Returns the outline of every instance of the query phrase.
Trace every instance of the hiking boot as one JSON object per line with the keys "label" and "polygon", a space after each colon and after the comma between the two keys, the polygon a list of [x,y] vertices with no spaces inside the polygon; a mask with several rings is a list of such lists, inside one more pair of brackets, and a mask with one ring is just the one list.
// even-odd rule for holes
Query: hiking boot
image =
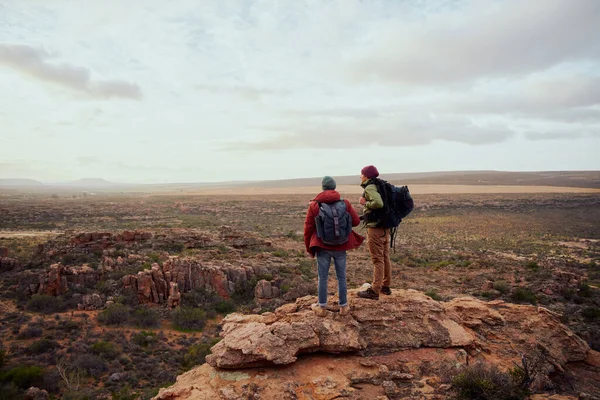
{"label": "hiking boot", "polygon": [[312,311],[319,317],[325,317],[326,315],[326,311],[325,307],[319,306],[319,304],[312,304],[311,307]]}
{"label": "hiking boot", "polygon": [[350,311],[350,307],[347,305],[345,306],[341,306],[339,311],[341,316],[344,316],[349,315]]}
{"label": "hiking boot", "polygon": [[380,293],[380,294],[391,295],[391,290],[389,286],[382,286]]}
{"label": "hiking boot", "polygon": [[375,292],[370,288],[366,289],[368,290],[358,292],[358,296],[362,298],[374,300],[379,300],[379,294]]}

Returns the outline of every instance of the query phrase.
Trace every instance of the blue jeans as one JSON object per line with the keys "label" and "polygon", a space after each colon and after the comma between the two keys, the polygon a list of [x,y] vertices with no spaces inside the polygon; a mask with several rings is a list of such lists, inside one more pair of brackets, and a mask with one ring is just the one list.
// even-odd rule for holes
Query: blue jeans
{"label": "blue jeans", "polygon": [[339,306],[347,306],[347,293],[346,270],[346,251],[337,251],[322,249],[318,249],[316,254],[318,267],[318,302],[320,306],[325,307],[327,303],[327,289],[329,270],[331,259],[333,258],[338,284]]}

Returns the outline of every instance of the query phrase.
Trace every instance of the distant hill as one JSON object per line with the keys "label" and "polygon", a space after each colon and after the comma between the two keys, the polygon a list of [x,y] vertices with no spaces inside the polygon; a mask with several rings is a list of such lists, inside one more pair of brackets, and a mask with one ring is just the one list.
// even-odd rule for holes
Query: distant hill
{"label": "distant hill", "polygon": [[0,179],[0,187],[36,187],[43,186],[43,183],[35,180],[29,179]]}
{"label": "distant hill", "polygon": [[[409,173],[400,173],[380,174],[381,178],[396,184],[429,184],[460,185],[508,185],[541,186],[577,187],[586,188],[600,188],[600,171],[558,171],[524,172],[482,171],[441,171],[439,172]],[[321,177],[309,178],[267,181],[250,183],[245,186],[272,188],[277,187],[296,187],[319,186],[321,182]],[[359,183],[359,175],[334,177],[338,185],[353,185]]]}
{"label": "distant hill", "polygon": [[[448,171],[409,173],[382,173],[380,177],[395,184],[448,185],[496,185],[539,186],[570,187],[600,189],[600,171],[556,171],[522,172],[484,171]],[[161,192],[187,192],[199,188],[229,188],[233,187],[248,188],[279,188],[316,187],[320,186],[322,177],[262,181],[242,181],[148,184],[132,184],[111,182],[101,178],[86,178],[73,181],[44,183],[30,179],[0,179],[0,188],[25,191],[40,192],[73,192],[88,191],[109,193],[114,192],[142,192],[146,193]],[[334,176],[338,185],[359,185],[359,174],[343,176]]]}
{"label": "distant hill", "polygon": [[127,184],[117,183],[110,182],[104,179],[98,178],[86,178],[80,179],[75,181],[67,182],[56,186],[69,186],[91,188],[96,187],[100,187],[100,188],[104,187],[125,186],[132,186]]}

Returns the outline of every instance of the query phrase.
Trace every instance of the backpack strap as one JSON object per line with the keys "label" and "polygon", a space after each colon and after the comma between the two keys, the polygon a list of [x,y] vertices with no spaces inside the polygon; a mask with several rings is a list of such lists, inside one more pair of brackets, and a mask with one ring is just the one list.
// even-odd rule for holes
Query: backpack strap
{"label": "backpack strap", "polygon": [[339,223],[339,218],[336,207],[330,207],[334,218],[333,217],[334,223],[334,229],[335,235],[336,237],[340,236]]}

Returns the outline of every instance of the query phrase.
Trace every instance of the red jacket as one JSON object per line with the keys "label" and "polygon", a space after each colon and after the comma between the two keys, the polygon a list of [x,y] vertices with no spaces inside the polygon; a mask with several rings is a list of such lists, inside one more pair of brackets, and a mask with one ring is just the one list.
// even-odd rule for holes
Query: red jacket
{"label": "red jacket", "polygon": [[[311,202],[307,211],[304,227],[304,240],[307,251],[314,257],[316,248],[320,248],[332,250],[348,250],[357,248],[361,245],[365,238],[353,231],[351,233],[347,242],[341,245],[334,246],[326,245],[318,238],[316,233],[315,218],[319,213],[319,203],[325,203],[329,204],[339,201],[341,198],[339,193],[334,190],[326,190],[317,195]],[[358,215],[348,200],[343,200],[346,204],[347,210],[350,213],[353,227],[360,225],[360,220]]]}

